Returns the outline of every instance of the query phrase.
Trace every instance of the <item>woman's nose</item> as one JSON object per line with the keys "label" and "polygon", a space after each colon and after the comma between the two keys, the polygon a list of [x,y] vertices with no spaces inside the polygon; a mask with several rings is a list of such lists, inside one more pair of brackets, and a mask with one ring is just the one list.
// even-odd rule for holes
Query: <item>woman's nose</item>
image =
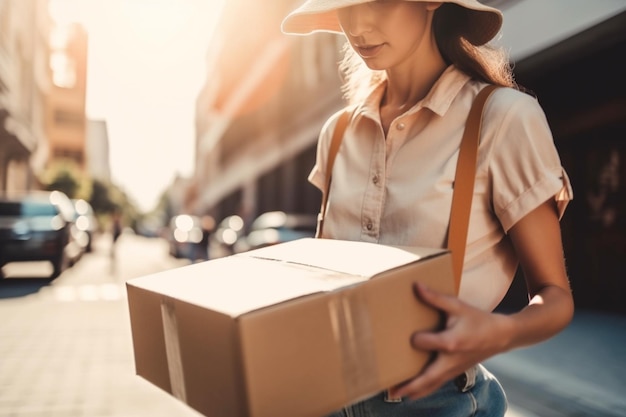
{"label": "woman's nose", "polygon": [[[345,32],[352,36],[359,36],[372,30],[372,12],[366,3],[348,7],[340,14],[340,19]],[[343,19],[341,15],[341,14],[343,14]]]}

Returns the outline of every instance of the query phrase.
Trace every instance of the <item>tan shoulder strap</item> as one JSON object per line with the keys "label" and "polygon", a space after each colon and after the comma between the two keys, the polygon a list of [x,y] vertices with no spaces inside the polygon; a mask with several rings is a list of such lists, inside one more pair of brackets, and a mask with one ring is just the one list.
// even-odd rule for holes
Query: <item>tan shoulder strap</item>
{"label": "tan shoulder strap", "polygon": [[491,94],[499,86],[489,85],[480,92],[475,99],[467,119],[464,133],[460,147],[455,176],[448,235],[448,249],[452,252],[452,257],[456,294],[459,290],[461,281],[467,239],[476,170],[478,145],[479,145],[483,110],[486,102]]}
{"label": "tan shoulder strap", "polygon": [[352,112],[350,109],[346,109],[339,118],[335,127],[331,141],[326,167],[326,181],[324,189],[322,191],[322,201],[317,224],[316,237],[321,238],[326,210],[332,175],[332,171],[335,159],[339,149]]}

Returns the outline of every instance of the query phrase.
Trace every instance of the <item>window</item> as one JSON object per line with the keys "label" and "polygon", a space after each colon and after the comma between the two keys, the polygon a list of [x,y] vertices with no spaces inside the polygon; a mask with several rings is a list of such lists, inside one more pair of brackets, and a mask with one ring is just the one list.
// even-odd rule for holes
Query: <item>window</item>
{"label": "window", "polygon": [[52,77],[54,85],[61,88],[73,88],[76,84],[76,64],[73,58],[67,54],[67,50],[70,40],[71,33],[69,27],[55,27],[51,32],[49,41],[51,50],[50,61],[50,67],[52,71]]}
{"label": "window", "polygon": [[54,110],[54,123],[61,125],[70,125],[78,127],[82,126],[84,122],[84,117],[79,113],[69,111],[61,110]]}
{"label": "window", "polygon": [[84,161],[83,154],[81,151],[67,149],[63,149],[59,148],[54,150],[53,155],[54,159],[63,160],[71,160],[81,165],[82,165]]}
{"label": "window", "polygon": [[52,76],[54,85],[63,88],[73,88],[76,84],[76,73],[74,60],[68,56],[65,52],[57,51],[51,54],[50,59],[50,66],[52,70]]}

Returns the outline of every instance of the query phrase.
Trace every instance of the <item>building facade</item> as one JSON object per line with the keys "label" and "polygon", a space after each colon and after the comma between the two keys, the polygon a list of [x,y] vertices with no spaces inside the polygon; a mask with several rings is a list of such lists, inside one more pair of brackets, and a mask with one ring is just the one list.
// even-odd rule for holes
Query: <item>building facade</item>
{"label": "building facade", "polygon": [[[216,218],[238,213],[248,221],[264,211],[281,210],[296,212],[315,212],[319,205],[319,195],[306,184],[306,177],[314,159],[314,150],[319,128],[330,114],[344,105],[339,92],[340,81],[336,65],[340,55],[341,42],[338,37],[331,35],[295,38],[283,36],[280,32],[280,20],[296,2],[285,0],[272,2],[270,7],[264,2],[233,0],[225,3],[222,17],[209,51],[207,81],[197,100],[197,130],[195,184],[198,190],[193,210],[200,213],[211,212]],[[254,27],[255,36],[251,37],[241,28]]]}
{"label": "building facade", "polygon": [[[566,261],[577,308],[590,308],[626,314],[626,307],[620,299],[626,291],[626,208],[626,134],[626,67],[621,58],[626,52],[626,2],[619,0],[608,0],[572,3],[565,0],[547,2],[539,0],[518,0],[503,8],[505,19],[501,42],[509,48],[515,65],[515,71],[517,82],[537,97],[545,111],[563,164],[572,182],[575,197],[562,220],[563,239]],[[518,291],[516,305],[521,306],[525,301],[523,281],[517,278],[513,292]]]}
{"label": "building facade", "polygon": [[48,66],[48,36],[52,23],[47,12],[47,0],[0,0],[0,191],[7,190],[29,189],[36,185],[35,173],[43,169],[47,151],[45,124],[45,102],[50,89],[51,73]]}
{"label": "building facade", "polygon": [[[211,46],[206,84],[197,99],[197,118],[196,167],[191,208],[200,214],[210,212],[217,220],[231,214],[239,214],[249,220],[266,210],[317,213],[321,194],[305,180],[314,163],[317,135],[326,118],[345,104],[339,92],[340,80],[337,69],[343,42],[339,36],[322,34],[310,37],[284,36],[278,31],[282,18],[301,1],[272,1],[272,7],[255,7],[256,2],[238,0],[225,2],[221,25]],[[572,179],[575,197],[562,222],[566,258],[576,301],[579,306],[626,313],[626,308],[620,298],[626,291],[626,160],[626,106],[625,65],[622,60],[626,46],[626,3],[622,0],[605,0],[590,2],[572,2],[568,0],[494,0],[482,1],[502,9],[506,19],[498,41],[510,51],[518,83],[536,95],[545,110],[566,170]],[[252,40],[241,28],[254,27]]]}
{"label": "building facade", "polygon": [[106,120],[95,120],[91,119],[87,121],[86,136],[85,152],[87,169],[90,175],[93,179],[97,179],[105,183],[111,183],[110,156],[110,151],[108,129]]}
{"label": "building facade", "polygon": [[0,0],[0,191],[39,188],[37,176],[53,162],[59,160],[71,160],[81,168],[86,169],[86,117],[87,33],[79,24],[58,25],[50,17],[48,0]]}
{"label": "building facade", "polygon": [[86,169],[86,136],[87,130],[86,107],[86,95],[88,38],[85,29],[77,23],[70,23],[61,25],[54,25],[50,35],[50,56],[49,63],[52,79],[51,87],[46,99],[45,123],[49,149],[48,163],[60,160],[69,160],[75,162],[81,169]]}

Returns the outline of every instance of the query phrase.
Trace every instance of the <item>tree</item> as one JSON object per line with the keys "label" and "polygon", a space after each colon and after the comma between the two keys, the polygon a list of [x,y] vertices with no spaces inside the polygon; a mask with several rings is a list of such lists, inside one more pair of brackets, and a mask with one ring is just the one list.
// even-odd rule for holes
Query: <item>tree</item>
{"label": "tree", "polygon": [[74,161],[65,159],[52,162],[38,179],[45,190],[51,191],[56,190],[63,192],[70,198],[75,199],[80,198],[88,200],[92,192],[92,181],[89,175],[85,174]]}
{"label": "tree", "polygon": [[92,206],[94,211],[99,214],[109,214],[113,212],[118,205],[112,198],[110,190],[113,186],[98,179],[93,180],[92,191],[90,198],[88,200]]}

